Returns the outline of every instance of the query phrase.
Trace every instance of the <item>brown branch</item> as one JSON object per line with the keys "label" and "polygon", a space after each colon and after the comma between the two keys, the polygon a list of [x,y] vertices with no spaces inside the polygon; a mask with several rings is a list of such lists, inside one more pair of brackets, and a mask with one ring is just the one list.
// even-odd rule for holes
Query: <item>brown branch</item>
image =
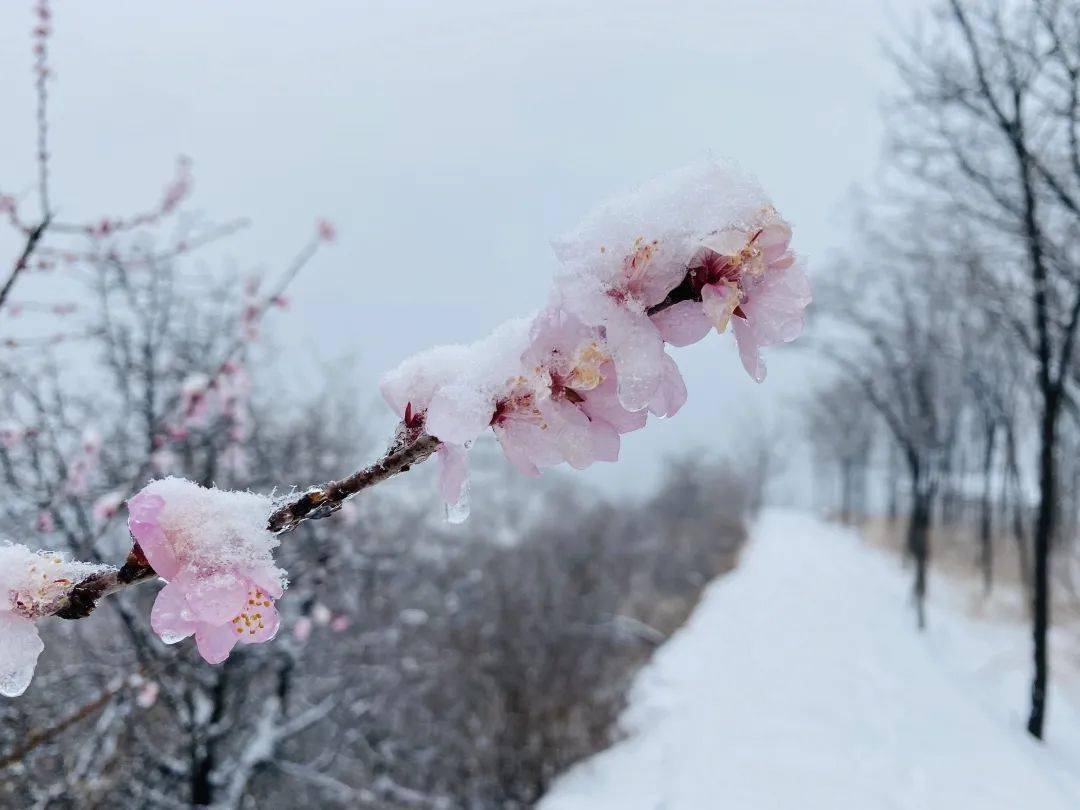
{"label": "brown branch", "polygon": [[274,511],[267,522],[270,532],[279,533],[290,531],[305,520],[324,518],[339,510],[349,497],[364,489],[374,486],[395,475],[409,470],[412,465],[422,462],[431,456],[439,446],[439,440],[417,429],[403,426],[399,430],[399,438],[383,458],[343,479],[309,489],[298,498]]}
{"label": "brown branch", "polygon": [[12,270],[0,290],[0,308],[4,304],[19,277],[29,264],[29,260],[49,225],[50,220],[46,217],[42,222],[27,233],[27,239],[23,249]]}
{"label": "brown branch", "polygon": [[[304,521],[324,518],[338,511],[349,497],[363,490],[374,486],[428,459],[439,448],[439,440],[423,432],[420,427],[411,427],[401,423],[394,442],[384,456],[374,463],[342,479],[311,488],[276,509],[268,518],[267,529],[276,534],[291,531]],[[123,566],[118,569],[109,569],[92,575],[77,584],[60,599],[44,611],[44,615],[53,615],[70,620],[86,618],[102,598],[158,576],[135,542]]]}

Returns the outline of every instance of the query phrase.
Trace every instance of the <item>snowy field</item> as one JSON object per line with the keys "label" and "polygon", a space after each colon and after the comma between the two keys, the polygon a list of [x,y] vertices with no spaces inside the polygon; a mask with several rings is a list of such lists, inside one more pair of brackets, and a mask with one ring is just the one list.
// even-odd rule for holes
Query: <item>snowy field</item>
{"label": "snowy field", "polygon": [[1023,731],[1029,642],[1025,626],[967,619],[956,594],[938,578],[932,579],[928,633],[917,634],[907,596],[910,581],[895,557],[868,547],[856,534],[801,513],[770,511],[758,522],[739,569],[713,583],[688,623],[640,674],[623,720],[627,739],[576,767],[558,781],[541,806],[542,810],[701,810],[713,808],[827,810],[1015,810],[1080,808],[1080,713],[1059,690],[1052,692],[1047,745],[1035,744]]}

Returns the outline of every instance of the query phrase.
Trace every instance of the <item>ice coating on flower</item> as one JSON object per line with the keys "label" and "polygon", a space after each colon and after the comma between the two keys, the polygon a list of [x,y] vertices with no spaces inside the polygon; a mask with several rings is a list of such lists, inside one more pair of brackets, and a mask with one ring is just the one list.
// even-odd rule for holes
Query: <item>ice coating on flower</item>
{"label": "ice coating on flower", "polygon": [[224,661],[237,643],[254,644],[273,639],[280,623],[274,601],[282,595],[285,585],[284,572],[273,563],[272,552],[279,540],[265,528],[272,504],[268,498],[252,493],[208,489],[180,478],[168,478],[153,482],[128,501],[129,529],[149,563],[168,584],[159,592],[151,614],[151,626],[163,641],[171,644],[193,635],[201,656],[212,665]]}
{"label": "ice coating on flower", "polygon": [[687,400],[687,390],[683,379],[677,365],[673,359],[665,353],[664,358],[662,379],[649,405],[649,411],[658,417],[665,418],[673,416],[680,410]]}
{"label": "ice coating on flower", "polygon": [[105,566],[69,561],[63,555],[52,552],[35,552],[22,545],[0,544],[0,695],[14,697],[23,693],[30,684],[38,657],[44,648],[37,631],[35,620],[49,614],[74,585],[95,573],[104,570]]}
{"label": "ice coating on flower", "polygon": [[[589,325],[603,326],[618,376],[620,401],[630,411],[647,407],[665,376],[662,332],[649,317],[649,310],[659,305],[686,279],[691,260],[707,239],[724,229],[748,226],[758,212],[770,203],[755,179],[728,164],[702,163],[662,176],[630,193],[612,199],[591,212],[575,230],[552,243],[563,269],[558,282],[562,304]],[[691,343],[690,334],[672,335]]]}
{"label": "ice coating on flower", "polygon": [[461,523],[467,518],[469,510],[467,447],[443,443],[436,451],[436,457],[439,465],[438,486],[440,496],[448,508],[448,517],[453,522]]}
{"label": "ice coating on flower", "polygon": [[31,620],[9,611],[0,611],[0,695],[8,697],[16,697],[24,693],[32,679],[38,658],[44,647],[40,639],[35,623]]}

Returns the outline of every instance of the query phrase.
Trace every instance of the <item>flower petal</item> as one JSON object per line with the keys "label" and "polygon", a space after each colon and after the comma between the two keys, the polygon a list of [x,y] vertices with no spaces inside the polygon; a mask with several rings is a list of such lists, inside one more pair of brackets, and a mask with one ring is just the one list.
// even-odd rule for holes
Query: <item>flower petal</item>
{"label": "flower petal", "polygon": [[702,299],[702,306],[704,313],[719,333],[723,333],[730,322],[734,311],[739,306],[740,294],[737,285],[732,282],[721,282],[720,284],[704,286],[701,291]]}
{"label": "flower petal", "polygon": [[687,346],[697,342],[708,334],[712,325],[701,304],[696,301],[681,301],[653,315],[651,319],[665,342],[677,347]]}
{"label": "flower petal", "polygon": [[184,585],[179,582],[169,582],[157,595],[151,613],[151,627],[165,644],[174,644],[193,634],[196,626],[186,602]]}
{"label": "flower petal", "polygon": [[733,318],[733,333],[737,343],[740,357],[745,369],[756,382],[762,383],[766,376],[766,367],[759,350],[759,344],[756,338],[754,331],[747,321],[741,318]]}
{"label": "flower petal", "polygon": [[226,660],[239,639],[241,632],[232,624],[216,626],[200,623],[195,632],[195,639],[200,654],[209,664],[219,664]]}
{"label": "flower petal", "polygon": [[163,530],[157,523],[143,522],[132,518],[128,520],[129,529],[150,565],[159,576],[165,579],[172,579],[177,576],[180,567],[172,547]]}
{"label": "flower petal", "polygon": [[132,519],[143,522],[156,523],[165,504],[164,500],[161,496],[144,492],[139,492],[127,501],[129,515]]}
{"label": "flower petal", "polygon": [[249,583],[237,574],[226,571],[194,580],[186,589],[186,601],[195,620],[215,625],[220,625],[229,621],[243,610],[248,598]]}

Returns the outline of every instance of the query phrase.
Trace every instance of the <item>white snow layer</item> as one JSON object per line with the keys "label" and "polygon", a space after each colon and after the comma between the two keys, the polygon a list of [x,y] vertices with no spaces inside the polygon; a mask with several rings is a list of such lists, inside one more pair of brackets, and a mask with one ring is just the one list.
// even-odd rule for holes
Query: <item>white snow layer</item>
{"label": "white snow layer", "polygon": [[622,724],[629,736],[609,750],[583,762],[556,781],[540,810],[926,810],[1035,810],[1080,808],[1080,714],[1059,688],[1050,695],[1047,743],[1041,746],[1024,733],[1024,717],[1030,640],[1023,624],[988,624],[963,617],[940,578],[932,579],[928,633],[917,634],[908,597],[910,580],[895,558],[864,546],[856,534],[799,513],[767,512],[758,523],[738,570],[712,584],[688,624],[663,646],[636,681]]}

